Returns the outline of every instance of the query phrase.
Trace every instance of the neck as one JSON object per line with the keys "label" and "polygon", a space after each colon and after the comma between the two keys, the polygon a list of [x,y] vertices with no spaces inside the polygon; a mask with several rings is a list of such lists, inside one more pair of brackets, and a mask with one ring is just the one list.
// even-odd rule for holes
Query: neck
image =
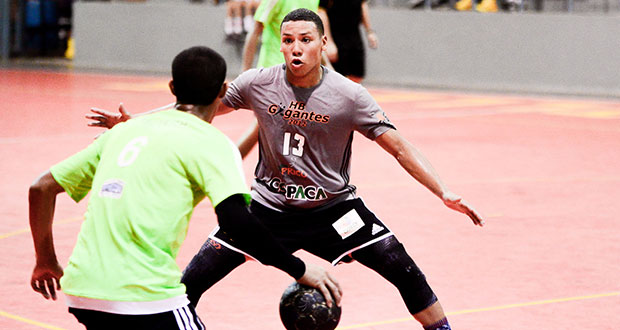
{"label": "neck", "polygon": [[215,113],[214,108],[211,104],[206,106],[202,105],[186,104],[176,103],[174,107],[177,110],[186,112],[190,113],[207,122],[211,123]]}
{"label": "neck", "polygon": [[286,73],[287,79],[292,86],[303,88],[308,88],[313,87],[319,84],[323,76],[323,69],[321,65],[318,65],[317,68],[309,72],[305,75],[301,77],[297,77],[293,75],[291,71],[287,68]]}

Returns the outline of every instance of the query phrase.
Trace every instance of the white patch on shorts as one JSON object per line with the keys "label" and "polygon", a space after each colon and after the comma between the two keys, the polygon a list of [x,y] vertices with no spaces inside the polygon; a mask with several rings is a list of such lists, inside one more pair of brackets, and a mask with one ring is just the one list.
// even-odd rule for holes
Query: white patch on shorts
{"label": "white patch on shorts", "polygon": [[334,227],[334,228],[343,239],[345,239],[360,229],[365,225],[363,221],[356,211],[357,210],[353,209],[347,213],[331,225]]}
{"label": "white patch on shorts", "polygon": [[99,193],[99,197],[105,197],[117,199],[120,199],[122,195],[123,189],[125,183],[121,180],[115,179],[111,179],[104,182]]}

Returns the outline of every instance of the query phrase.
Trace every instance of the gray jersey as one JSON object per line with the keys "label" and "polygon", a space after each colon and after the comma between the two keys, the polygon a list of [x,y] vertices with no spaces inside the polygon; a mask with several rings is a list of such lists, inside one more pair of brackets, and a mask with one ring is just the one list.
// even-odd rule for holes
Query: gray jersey
{"label": "gray jersey", "polygon": [[260,126],[259,135],[259,159],[252,188],[252,197],[262,204],[280,210],[308,209],[326,206],[355,196],[355,186],[349,184],[351,149],[354,130],[372,140],[394,127],[365,88],[335,72],[325,68],[322,82],[311,88],[296,88],[286,80],[286,70],[284,64],[273,67],[246,71],[232,82],[222,102],[229,107],[253,110]]}

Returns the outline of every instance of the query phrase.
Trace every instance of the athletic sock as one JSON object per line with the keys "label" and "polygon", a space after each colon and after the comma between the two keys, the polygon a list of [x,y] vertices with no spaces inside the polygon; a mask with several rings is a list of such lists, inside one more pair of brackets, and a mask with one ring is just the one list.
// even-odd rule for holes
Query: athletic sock
{"label": "athletic sock", "polygon": [[225,19],[224,26],[224,30],[226,35],[228,36],[233,34],[234,33],[233,28],[233,22],[231,17],[226,17]]}
{"label": "athletic sock", "polygon": [[243,33],[242,18],[240,17],[233,17],[232,21],[233,27],[233,32],[236,34],[241,34]]}
{"label": "athletic sock", "polygon": [[243,20],[244,28],[244,29],[247,33],[251,33],[254,27],[255,21],[254,22],[254,17],[251,15],[246,15]]}
{"label": "athletic sock", "polygon": [[446,317],[444,317],[444,318],[437,322],[431,325],[427,326],[424,327],[424,330],[451,330],[451,328]]}

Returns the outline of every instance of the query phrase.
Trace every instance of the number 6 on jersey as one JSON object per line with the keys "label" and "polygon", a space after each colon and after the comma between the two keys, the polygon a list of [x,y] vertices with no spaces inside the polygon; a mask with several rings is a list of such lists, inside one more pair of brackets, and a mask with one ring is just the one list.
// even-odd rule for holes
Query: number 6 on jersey
{"label": "number 6 on jersey", "polygon": [[145,136],[140,136],[131,140],[123,149],[119,155],[117,159],[117,165],[120,167],[125,167],[131,165],[135,161],[143,147],[148,143],[148,138]]}

